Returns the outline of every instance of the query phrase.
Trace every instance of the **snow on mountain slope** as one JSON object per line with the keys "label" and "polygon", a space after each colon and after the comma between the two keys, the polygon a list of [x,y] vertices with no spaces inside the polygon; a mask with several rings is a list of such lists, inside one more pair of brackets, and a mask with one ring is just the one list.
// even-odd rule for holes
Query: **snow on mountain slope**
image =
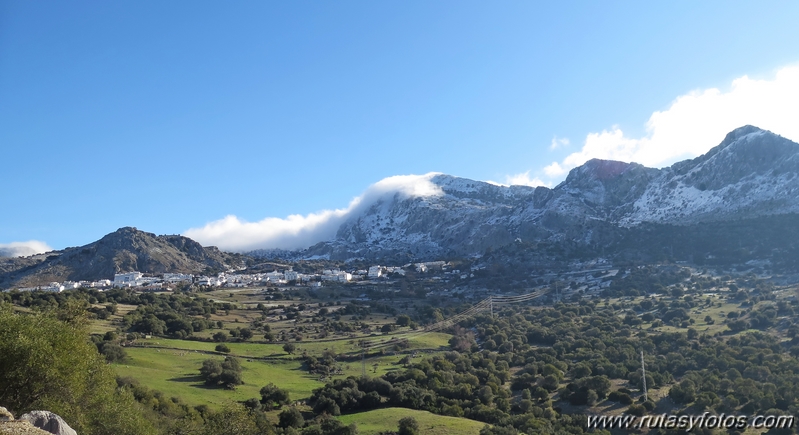
{"label": "snow on mountain slope", "polygon": [[799,145],[772,133],[747,125],[731,132],[721,144],[698,158],[678,163],[661,171],[660,176],[655,179],[633,205],[632,212],[620,220],[621,225],[631,226],[644,222],[683,224],[799,212]]}
{"label": "snow on mountain slope", "polygon": [[519,239],[527,241],[568,241],[589,246],[611,236],[613,228],[634,226],[647,222],[687,225],[704,222],[799,212],[799,145],[772,133],[748,125],[730,132],[722,143],[704,155],[663,169],[647,168],[638,164],[594,159],[571,171],[566,180],[554,188],[517,186],[502,186],[441,174],[428,178],[443,194],[419,196],[398,195],[382,196],[352,215],[339,227],[334,240],[313,247],[310,252],[326,252],[338,257],[361,257],[395,255],[417,258],[454,254],[463,255],[483,252],[487,248],[505,245]]}

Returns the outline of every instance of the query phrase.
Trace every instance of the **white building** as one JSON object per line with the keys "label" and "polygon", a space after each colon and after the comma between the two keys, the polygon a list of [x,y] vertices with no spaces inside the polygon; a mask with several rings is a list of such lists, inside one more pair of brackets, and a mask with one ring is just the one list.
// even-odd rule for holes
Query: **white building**
{"label": "white building", "polygon": [[284,274],[276,271],[274,271],[266,274],[266,275],[268,282],[276,284],[282,283],[286,283]]}
{"label": "white building", "polygon": [[115,274],[113,284],[114,287],[130,287],[138,285],[142,278],[143,274],[139,272],[128,272],[130,273]]}
{"label": "white building", "polygon": [[380,277],[383,276],[383,269],[381,266],[378,265],[369,267],[368,273],[368,277],[372,279],[375,279]]}
{"label": "white building", "polygon": [[335,271],[335,273],[327,274],[323,274],[320,278],[324,281],[347,282],[352,281],[352,275],[349,273],[341,271]]}
{"label": "white building", "polygon": [[163,277],[164,281],[171,283],[186,282],[192,282],[195,276],[191,274],[173,273],[164,273]]}
{"label": "white building", "polygon": [[299,273],[292,270],[287,270],[283,273],[285,281],[300,281],[300,275]]}
{"label": "white building", "polygon": [[65,290],[64,286],[57,282],[52,282],[47,286],[41,287],[41,290],[44,291],[57,292],[61,292]]}

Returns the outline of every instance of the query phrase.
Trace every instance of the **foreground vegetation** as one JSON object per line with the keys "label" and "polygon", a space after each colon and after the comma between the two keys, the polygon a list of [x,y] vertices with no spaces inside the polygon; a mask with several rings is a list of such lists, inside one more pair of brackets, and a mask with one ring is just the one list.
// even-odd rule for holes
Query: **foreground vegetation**
{"label": "foreground vegetation", "polygon": [[[83,290],[58,294],[1,294],[0,311],[0,404],[20,413],[37,407],[74,417],[80,434],[142,433],[185,434],[326,434],[383,433],[578,434],[586,432],[586,414],[704,413],[794,415],[799,411],[799,305],[796,288],[778,286],[754,276],[713,276],[677,268],[634,268],[606,288],[600,298],[582,298],[576,291],[565,301],[543,306],[531,301],[465,317],[445,332],[425,333],[420,328],[463,307],[435,307],[415,301],[396,302],[393,315],[356,300],[340,304],[299,295],[279,304],[254,303],[265,295],[254,291],[174,294],[139,294],[120,290],[104,293]],[[647,401],[643,392],[642,355],[646,370]],[[792,433],[790,428],[769,433]]]}

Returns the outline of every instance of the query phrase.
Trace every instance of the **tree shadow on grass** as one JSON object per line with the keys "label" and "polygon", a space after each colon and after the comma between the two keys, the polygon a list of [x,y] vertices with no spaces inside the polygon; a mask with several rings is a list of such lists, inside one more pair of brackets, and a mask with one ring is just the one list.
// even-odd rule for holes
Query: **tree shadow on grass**
{"label": "tree shadow on grass", "polygon": [[167,379],[169,381],[187,383],[191,383],[191,387],[203,389],[222,389],[221,385],[207,385],[203,379],[198,375],[185,375]]}
{"label": "tree shadow on grass", "polygon": [[184,376],[179,376],[168,379],[167,378],[168,381],[177,382],[183,382],[187,383],[194,382],[199,383],[204,385],[204,379],[199,375],[182,375]]}

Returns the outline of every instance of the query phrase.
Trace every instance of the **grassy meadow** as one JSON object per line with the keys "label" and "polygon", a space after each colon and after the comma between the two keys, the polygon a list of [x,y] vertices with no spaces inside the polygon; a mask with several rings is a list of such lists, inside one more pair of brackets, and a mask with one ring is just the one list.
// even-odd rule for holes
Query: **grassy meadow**
{"label": "grassy meadow", "polygon": [[259,389],[269,383],[273,383],[289,391],[292,400],[307,398],[313,390],[324,385],[318,378],[301,369],[300,362],[289,360],[266,361],[247,359],[242,359],[241,364],[243,368],[242,377],[245,383],[234,390],[206,387],[198,374],[203,361],[209,358],[223,359],[223,356],[213,356],[198,352],[151,348],[127,348],[128,359],[122,363],[114,364],[114,368],[119,376],[128,376],[153,389],[161,391],[168,397],[180,397],[185,402],[192,405],[207,404],[215,409],[231,401],[242,401],[252,398],[260,398]]}
{"label": "grassy meadow", "polygon": [[294,342],[297,348],[291,356],[284,351],[282,343],[233,342],[224,343],[232,350],[229,354],[240,358],[243,369],[242,377],[245,383],[234,390],[206,387],[198,374],[203,361],[210,358],[221,360],[226,356],[214,350],[218,343],[164,338],[138,339],[135,346],[126,346],[127,360],[112,365],[119,376],[130,377],[153,389],[161,391],[168,397],[181,397],[184,402],[193,405],[207,404],[215,409],[231,401],[241,401],[258,396],[261,386],[271,383],[288,390],[293,400],[301,400],[309,397],[314,389],[322,387],[331,378],[323,379],[318,375],[312,375],[303,367],[302,354],[321,356],[324,351],[329,350],[348,357],[339,359],[342,373],[331,377],[361,376],[364,365],[367,375],[379,376],[393,370],[401,369],[400,360],[407,355],[415,355],[414,362],[426,356],[441,352],[447,345],[450,335],[441,333],[418,335],[405,330],[386,336],[367,337],[376,344],[384,340],[409,336],[409,347],[397,353],[388,348],[383,354],[373,352],[362,361],[358,357],[360,349],[356,338]]}
{"label": "grassy meadow", "polygon": [[420,433],[427,435],[477,435],[486,424],[484,423],[469,419],[436,415],[426,411],[421,411],[403,408],[385,408],[355,414],[343,415],[337,418],[345,424],[357,423],[359,435],[375,435],[381,432],[397,430],[399,420],[405,417],[414,417],[419,425]]}

